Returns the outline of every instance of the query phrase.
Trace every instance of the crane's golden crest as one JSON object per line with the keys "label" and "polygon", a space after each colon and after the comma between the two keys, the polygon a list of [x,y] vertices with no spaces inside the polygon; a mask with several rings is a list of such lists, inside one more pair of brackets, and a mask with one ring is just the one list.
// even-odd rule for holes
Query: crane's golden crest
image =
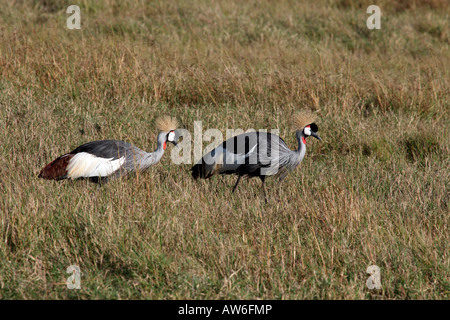
{"label": "crane's golden crest", "polygon": [[295,130],[303,130],[305,126],[315,122],[317,118],[315,114],[312,112],[308,110],[303,110],[296,113],[293,117],[293,123]]}
{"label": "crane's golden crest", "polygon": [[165,116],[158,118],[156,121],[156,126],[159,131],[169,131],[177,129],[178,125],[177,119],[174,117],[166,116]]}

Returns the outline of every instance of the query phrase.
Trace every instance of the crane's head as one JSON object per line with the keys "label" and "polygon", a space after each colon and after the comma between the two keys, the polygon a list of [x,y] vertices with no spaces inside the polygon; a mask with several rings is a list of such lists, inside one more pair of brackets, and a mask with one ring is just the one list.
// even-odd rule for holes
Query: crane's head
{"label": "crane's head", "polygon": [[297,135],[299,136],[303,135],[303,138],[308,138],[306,137],[312,136],[318,139],[319,140],[321,140],[320,136],[317,134],[318,130],[318,126],[315,124],[316,116],[311,112],[306,110],[302,110],[302,111],[295,114],[293,118],[294,124],[295,127],[297,131]]}
{"label": "crane's head", "polygon": [[167,146],[167,142],[170,142],[176,146],[179,135],[176,129],[177,129],[178,123],[176,119],[169,116],[165,116],[157,119],[156,124],[158,130],[160,131],[158,137],[158,142],[162,145],[164,150],[165,150]]}
{"label": "crane's head", "polygon": [[304,127],[303,131],[303,135],[304,133],[305,137],[312,136],[318,139],[319,140],[321,140],[320,136],[317,134],[318,128],[318,126],[314,123],[312,123]]}

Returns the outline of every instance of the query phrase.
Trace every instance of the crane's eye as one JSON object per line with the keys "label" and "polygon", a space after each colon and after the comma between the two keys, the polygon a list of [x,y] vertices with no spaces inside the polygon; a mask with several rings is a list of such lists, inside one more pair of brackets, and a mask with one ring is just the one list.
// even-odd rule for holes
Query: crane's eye
{"label": "crane's eye", "polygon": [[174,131],[170,131],[167,136],[167,139],[169,142],[173,142],[175,138],[175,133]]}
{"label": "crane's eye", "polygon": [[308,136],[312,135],[311,134],[311,129],[309,125],[308,126],[304,128],[304,134]]}

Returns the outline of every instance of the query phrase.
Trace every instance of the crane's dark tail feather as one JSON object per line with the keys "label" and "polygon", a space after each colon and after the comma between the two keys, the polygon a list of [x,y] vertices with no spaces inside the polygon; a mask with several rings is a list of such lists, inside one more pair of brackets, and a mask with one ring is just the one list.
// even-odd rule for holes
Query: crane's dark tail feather
{"label": "crane's dark tail feather", "polygon": [[201,178],[206,179],[210,177],[214,174],[214,170],[215,166],[213,165],[209,165],[205,162],[203,158],[202,157],[202,162],[194,165],[191,169],[192,175],[192,176],[195,180],[199,178]]}
{"label": "crane's dark tail feather", "polygon": [[206,178],[205,171],[205,163],[203,159],[202,158],[202,162],[194,165],[191,169],[192,175],[192,176],[195,180],[199,178],[203,178],[204,179]]}
{"label": "crane's dark tail feather", "polygon": [[192,176],[195,180],[199,178],[201,175],[202,168],[201,170],[202,164],[197,164],[195,165],[191,168]]}
{"label": "crane's dark tail feather", "polygon": [[43,168],[37,177],[49,180],[59,180],[67,178],[67,167],[70,161],[74,155],[72,154],[65,154],[56,159]]}

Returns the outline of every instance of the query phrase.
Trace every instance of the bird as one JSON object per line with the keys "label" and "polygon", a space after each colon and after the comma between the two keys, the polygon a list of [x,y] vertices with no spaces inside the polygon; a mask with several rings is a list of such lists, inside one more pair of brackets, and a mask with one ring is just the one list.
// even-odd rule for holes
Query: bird
{"label": "bird", "polygon": [[192,177],[196,180],[199,178],[207,179],[218,174],[234,174],[238,176],[237,180],[232,191],[234,193],[242,177],[252,178],[253,177],[259,177],[262,182],[262,189],[266,204],[267,200],[265,189],[265,180],[267,176],[278,176],[281,182],[287,175],[287,174],[296,168],[304,158],[306,151],[306,139],[311,136],[319,140],[322,140],[318,134],[318,128],[315,114],[306,110],[302,110],[294,115],[293,119],[298,146],[297,150],[291,150],[282,138],[275,134],[262,131],[250,132],[245,133],[232,137],[202,157],[191,169]]}
{"label": "bird", "polygon": [[156,126],[159,132],[157,138],[157,147],[155,151],[151,153],[146,152],[127,142],[116,140],[101,140],[89,142],[78,147],[72,151],[57,158],[44,167],[40,172],[38,177],[43,179],[54,180],[86,178],[95,183],[105,183],[112,179],[118,178],[137,171],[141,172],[147,169],[151,166],[159,162],[167,147],[167,142],[170,142],[176,146],[179,134],[176,130],[178,125],[176,118],[168,116],[164,116],[156,119]]}

